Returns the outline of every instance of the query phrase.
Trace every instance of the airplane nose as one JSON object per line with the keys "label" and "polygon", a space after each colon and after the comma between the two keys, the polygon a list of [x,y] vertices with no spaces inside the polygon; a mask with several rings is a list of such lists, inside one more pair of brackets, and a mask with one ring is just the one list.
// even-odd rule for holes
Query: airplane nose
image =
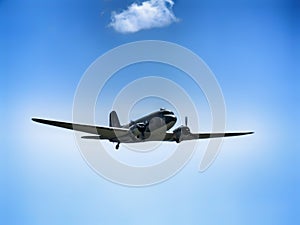
{"label": "airplane nose", "polygon": [[167,115],[166,114],[165,119],[166,124],[170,124],[171,123],[173,125],[176,123],[177,119],[175,115],[173,115],[169,114],[171,115]]}

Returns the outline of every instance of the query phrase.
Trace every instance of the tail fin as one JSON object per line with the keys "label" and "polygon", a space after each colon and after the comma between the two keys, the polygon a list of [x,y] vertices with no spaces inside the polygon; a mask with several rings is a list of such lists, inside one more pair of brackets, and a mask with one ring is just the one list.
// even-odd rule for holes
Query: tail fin
{"label": "tail fin", "polygon": [[109,126],[112,127],[121,127],[121,125],[118,118],[116,111],[112,111],[110,114],[109,121]]}

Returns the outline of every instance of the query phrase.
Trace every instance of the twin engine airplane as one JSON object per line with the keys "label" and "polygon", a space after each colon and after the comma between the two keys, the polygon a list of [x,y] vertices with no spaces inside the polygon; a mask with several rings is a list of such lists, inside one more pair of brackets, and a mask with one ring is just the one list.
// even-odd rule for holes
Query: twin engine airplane
{"label": "twin engine airplane", "polygon": [[255,132],[240,132],[218,133],[192,133],[187,125],[187,117],[185,117],[185,124],[173,130],[173,132],[168,132],[176,123],[177,119],[173,112],[169,110],[161,108],[160,110],[147,115],[130,123],[125,125],[121,125],[116,112],[112,111],[109,117],[109,127],[103,126],[88,125],[64,122],[48,120],[36,118],[31,119],[36,122],[59,127],[78,131],[93,134],[93,136],[82,136],[82,138],[87,139],[109,140],[111,142],[117,143],[116,149],[119,149],[120,143],[134,143],[150,141],[166,141],[179,143],[183,141],[198,139],[202,139],[237,136],[251,134]]}

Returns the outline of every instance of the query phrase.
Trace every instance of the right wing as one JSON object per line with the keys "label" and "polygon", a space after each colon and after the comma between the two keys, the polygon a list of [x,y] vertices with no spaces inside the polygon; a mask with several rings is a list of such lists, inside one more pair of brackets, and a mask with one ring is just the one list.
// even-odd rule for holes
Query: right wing
{"label": "right wing", "polygon": [[108,127],[89,125],[87,125],[72,123],[57,121],[41,119],[36,118],[32,118],[33,121],[36,122],[40,123],[54,126],[63,128],[68,129],[79,131],[91,134],[99,135],[98,139],[106,139],[110,140],[114,139],[118,139],[118,137],[122,137],[123,136],[128,135],[129,130],[124,128]]}
{"label": "right wing", "polygon": [[245,135],[252,134],[255,132],[229,132],[227,133],[191,133],[191,139],[187,139],[187,140],[198,139],[217,138],[224,137],[229,137]]}
{"label": "right wing", "polygon": [[[238,136],[252,134],[255,132],[228,132],[226,133],[191,133],[188,135],[184,135],[182,136],[180,141],[194,140],[199,139],[217,138],[228,137]],[[176,138],[174,134],[173,133],[167,132],[162,140],[163,141],[176,141]],[[160,140],[162,139],[158,139],[156,140]],[[155,139],[154,140],[155,142]]]}

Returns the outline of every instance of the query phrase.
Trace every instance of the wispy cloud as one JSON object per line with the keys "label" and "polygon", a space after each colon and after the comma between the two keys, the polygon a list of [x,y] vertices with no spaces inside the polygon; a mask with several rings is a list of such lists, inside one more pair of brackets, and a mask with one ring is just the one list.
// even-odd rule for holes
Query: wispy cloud
{"label": "wispy cloud", "polygon": [[119,13],[112,12],[111,23],[108,25],[112,27],[118,32],[123,33],[133,33],[139,31],[143,29],[149,29],[157,27],[163,27],[168,25],[178,20],[174,14],[172,10],[174,3],[172,0],[150,0],[140,3],[142,4],[135,3],[131,4],[127,9]]}

